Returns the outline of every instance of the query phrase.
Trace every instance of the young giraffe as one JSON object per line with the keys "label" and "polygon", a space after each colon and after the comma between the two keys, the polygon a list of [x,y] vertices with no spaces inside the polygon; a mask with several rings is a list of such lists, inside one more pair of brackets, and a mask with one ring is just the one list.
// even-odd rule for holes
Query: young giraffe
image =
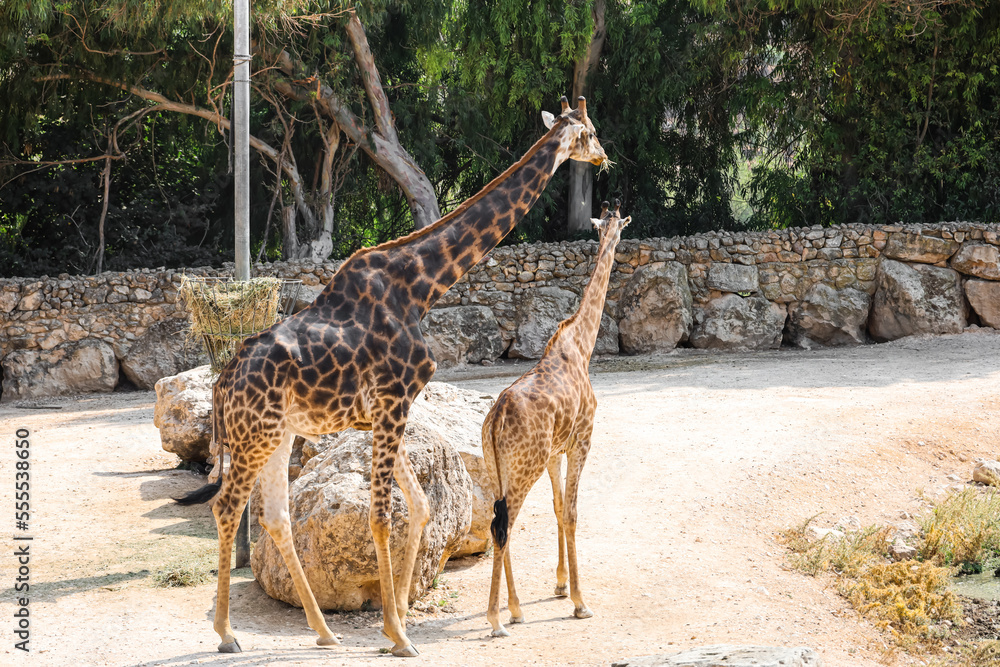
{"label": "young giraffe", "polygon": [[[588,618],[593,615],[583,602],[579,582],[575,540],[578,483],[590,447],[596,401],[587,371],[598,334],[611,270],[622,229],[631,221],[631,217],[621,219],[617,200],[615,211],[611,214],[605,201],[600,219],[591,219],[601,236],[596,267],[575,314],[561,323],[549,342],[539,363],[501,393],[485,420],[482,431],[483,453],[488,474],[494,486],[494,518],[491,527],[494,543],[493,569],[487,617],[493,628],[492,636],[509,636],[499,616],[499,593],[501,569],[505,570],[511,623],[524,622],[515,589],[509,551],[509,538],[519,511],[529,490],[547,467],[553,490],[553,503],[558,525],[558,558],[556,596],[565,597],[567,592],[567,553],[570,597],[574,601],[576,618]],[[567,461],[564,499],[561,456],[565,453]]]}
{"label": "young giraffe", "polygon": [[[295,552],[288,510],[287,467],[294,435],[310,439],[349,428],[373,431],[370,522],[379,568],[384,635],[393,642],[394,656],[418,655],[405,633],[405,617],[419,542],[429,515],[429,507],[401,443],[410,405],[433,375],[436,364],[420,332],[421,319],[444,292],[494,248],[534,203],[559,165],[568,158],[602,165],[608,160],[588,117],[583,96],[573,111],[564,97],[560,116],[542,112],[548,131],[522,158],[462,205],[430,226],[394,241],[356,252],[339,269],[313,305],[248,339],[220,375],[213,391],[214,436],[230,450],[230,467],[222,479],[178,500],[188,505],[213,498],[220,548],[215,629],[222,639],[220,652],[241,651],[229,621],[230,563],[234,534],[256,478],[260,476],[263,505],[261,523],[273,539],[287,566],[311,628],[319,634],[318,645],[339,644],[327,625],[311,591]],[[394,574],[390,559],[391,483],[394,476],[409,508],[409,528],[402,567]]]}

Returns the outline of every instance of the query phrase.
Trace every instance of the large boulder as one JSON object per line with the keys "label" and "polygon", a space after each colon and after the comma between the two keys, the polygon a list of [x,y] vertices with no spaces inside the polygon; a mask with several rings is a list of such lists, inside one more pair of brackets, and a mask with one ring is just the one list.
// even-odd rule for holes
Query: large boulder
{"label": "large boulder", "polygon": [[617,355],[620,351],[619,339],[620,335],[620,330],[618,325],[614,318],[603,312],[593,355]]}
{"label": "large boulder", "polygon": [[511,358],[537,359],[541,357],[550,338],[556,331],[560,323],[575,312],[580,302],[579,296],[571,291],[556,287],[546,286],[525,291],[520,300],[515,321],[516,336],[507,352]]}
{"label": "large boulder", "polygon": [[212,434],[212,388],[216,379],[209,366],[205,365],[168,377],[162,378],[155,383],[156,401],[154,412],[154,424],[159,430],[163,449],[176,454],[185,460],[203,462],[209,460]]}
{"label": "large boulder", "polygon": [[876,340],[882,342],[917,334],[947,334],[960,333],[966,326],[965,303],[959,273],[952,269],[921,264],[911,265],[891,260],[882,260],[876,275],[876,288],[868,323],[869,334]]}
{"label": "large boulder", "polygon": [[872,299],[867,293],[851,288],[837,290],[823,283],[816,283],[804,296],[803,300],[789,306],[788,335],[793,344],[808,349],[816,345],[834,346],[863,344],[865,340],[865,328]]}
{"label": "large boulder", "polygon": [[80,341],[63,343],[49,350],[15,350],[3,357],[3,389],[2,400],[7,401],[37,397],[66,395],[91,392],[112,392],[119,381],[119,367],[112,347],[103,341],[92,339],[85,339]]}
{"label": "large boulder", "polygon": [[[296,550],[321,609],[354,610],[382,605],[377,562],[369,526],[372,433],[349,430],[333,436],[325,436],[318,447],[303,446],[303,470],[290,487],[290,515]],[[472,523],[474,499],[473,485],[461,454],[450,444],[453,430],[460,428],[444,409],[435,409],[433,416],[418,406],[419,400],[414,403],[405,433],[406,450],[429,503],[431,516],[422,534],[410,597],[411,602],[424,593],[449,558],[461,548]],[[270,536],[264,532],[252,553],[251,566],[258,582],[269,596],[301,607],[286,566]],[[401,564],[408,527],[408,509],[400,489],[392,484],[392,527],[390,546],[393,562]],[[472,430],[472,424],[464,424],[463,429]]]}
{"label": "large boulder", "polygon": [[958,249],[960,244],[953,240],[905,232],[895,232],[890,234],[884,247],[882,253],[885,258],[903,261],[933,264],[948,260]]}
{"label": "large boulder", "polygon": [[692,308],[692,298],[688,282],[686,269],[682,263],[672,261],[645,265],[637,269],[622,289],[618,302],[618,322],[621,351],[628,354],[637,354],[671,350],[688,339],[693,321]]}
{"label": "large boulder", "polygon": [[694,326],[690,338],[691,344],[697,348],[724,349],[774,349],[780,346],[783,329],[787,313],[785,308],[759,296],[743,298],[735,294],[725,294],[709,302],[705,307],[696,309]]}
{"label": "large boulder", "polygon": [[979,243],[964,243],[950,262],[951,267],[964,274],[989,280],[1000,281],[1000,248],[991,244]]}
{"label": "large boulder", "polygon": [[131,346],[121,362],[121,369],[128,379],[139,388],[148,390],[153,389],[158,380],[196,367],[208,363],[208,359],[201,342],[188,335],[186,322],[176,319],[172,319],[155,323]]}
{"label": "large boulder", "polygon": [[678,653],[643,656],[618,660],[612,662],[612,667],[821,667],[823,663],[821,658],[813,649],[802,647],[745,646],[735,645],[713,645],[691,649]]}
{"label": "large boulder", "polygon": [[965,284],[965,292],[971,307],[979,317],[982,324],[993,328],[1000,329],[1000,282],[977,280],[967,280]]}
{"label": "large boulder", "polygon": [[429,311],[421,323],[422,332],[439,366],[444,368],[466,363],[478,363],[485,360],[492,361],[500,357],[504,350],[504,343],[499,325],[493,312],[488,306],[472,305],[437,309]]}
{"label": "large boulder", "polygon": [[756,266],[722,262],[714,262],[709,266],[706,278],[706,285],[709,289],[734,293],[758,292],[760,288],[758,268]]}

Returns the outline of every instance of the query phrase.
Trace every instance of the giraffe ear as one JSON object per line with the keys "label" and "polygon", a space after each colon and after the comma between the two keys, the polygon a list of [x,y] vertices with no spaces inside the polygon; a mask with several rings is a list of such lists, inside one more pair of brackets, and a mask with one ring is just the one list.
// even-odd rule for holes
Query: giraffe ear
{"label": "giraffe ear", "polygon": [[553,114],[544,110],[541,112],[544,125],[547,129],[551,129],[553,126],[555,118]]}
{"label": "giraffe ear", "polygon": [[629,216],[623,220],[622,224],[622,228],[623,228],[628,225],[631,221],[631,216]]}
{"label": "giraffe ear", "polygon": [[591,222],[595,230],[596,230],[600,231],[601,227],[601,222],[603,222],[599,219],[591,218]]}

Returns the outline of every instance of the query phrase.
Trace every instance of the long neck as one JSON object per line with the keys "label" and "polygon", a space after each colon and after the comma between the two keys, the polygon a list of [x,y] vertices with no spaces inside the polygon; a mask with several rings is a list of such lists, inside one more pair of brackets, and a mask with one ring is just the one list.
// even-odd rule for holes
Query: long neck
{"label": "long neck", "polygon": [[575,314],[563,322],[546,351],[555,347],[568,347],[577,353],[573,355],[588,364],[594,349],[600,327],[611,272],[613,267],[616,247],[618,242],[618,238],[603,238],[599,248],[596,266],[589,282],[584,291],[579,308]]}
{"label": "long neck", "polygon": [[411,315],[420,319],[443,294],[501,241],[536,202],[558,166],[566,159],[560,139],[564,126],[559,124],[532,146],[521,160],[495,179],[476,195],[429,227],[397,240],[356,254],[367,257],[370,266],[383,265],[388,274],[400,278],[407,290],[402,300]]}

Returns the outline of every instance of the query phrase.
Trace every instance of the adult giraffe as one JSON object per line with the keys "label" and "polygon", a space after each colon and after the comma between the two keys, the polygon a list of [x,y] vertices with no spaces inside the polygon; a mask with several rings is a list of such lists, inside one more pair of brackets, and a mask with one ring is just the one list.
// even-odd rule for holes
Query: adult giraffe
{"label": "adult giraffe", "polygon": [[[385,636],[392,641],[394,656],[418,656],[405,633],[405,616],[419,542],[429,515],[429,507],[401,443],[410,405],[433,375],[436,364],[420,332],[421,319],[444,292],[494,248],[535,202],[560,164],[568,159],[604,164],[608,158],[599,143],[582,97],[573,111],[564,96],[560,116],[542,112],[548,132],[518,161],[466,202],[430,226],[399,239],[354,253],[343,265],[311,306],[248,339],[220,374],[213,393],[214,436],[230,450],[230,467],[220,480],[177,500],[186,505],[213,498],[220,545],[217,600],[214,627],[221,637],[220,652],[241,651],[229,621],[230,556],[239,518],[259,474],[263,504],[261,523],[273,539],[287,566],[311,628],[319,634],[318,645],[339,644],[326,624],[305,577],[294,548],[288,511],[287,468],[294,435],[310,439],[349,428],[373,431],[370,520],[379,569]],[[407,501],[410,522],[402,566],[395,583],[389,548],[391,521],[391,481],[394,476]]]}

